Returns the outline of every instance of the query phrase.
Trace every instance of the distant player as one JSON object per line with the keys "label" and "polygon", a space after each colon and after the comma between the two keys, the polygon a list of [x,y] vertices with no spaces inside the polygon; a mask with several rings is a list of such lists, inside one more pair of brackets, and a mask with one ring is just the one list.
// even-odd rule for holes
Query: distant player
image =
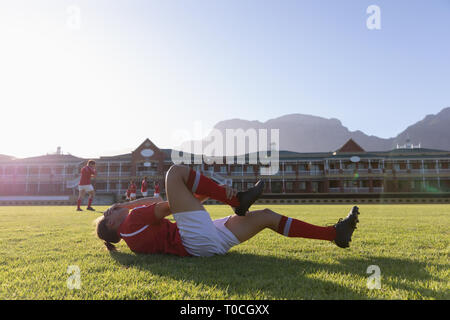
{"label": "distant player", "polygon": [[148,191],[148,184],[147,177],[144,177],[144,178],[141,183],[141,192],[143,197],[147,197]]}
{"label": "distant player", "polygon": [[130,184],[128,189],[129,191],[129,200],[131,201],[136,200],[136,196],[137,188],[135,183],[133,182],[135,181],[130,181]]}
{"label": "distant player", "polygon": [[96,169],[96,162],[93,160],[89,160],[86,165],[81,170],[81,176],[78,188],[79,190],[79,195],[77,203],[77,211],[83,211],[81,208],[81,203],[83,198],[87,192],[89,196],[88,201],[88,205],[86,209],[92,211],[96,211],[91,206],[95,192],[93,187],[91,183],[91,178],[97,174]]}
{"label": "distant player", "polygon": [[154,189],[154,197],[160,197],[160,187],[158,182],[155,182]]}

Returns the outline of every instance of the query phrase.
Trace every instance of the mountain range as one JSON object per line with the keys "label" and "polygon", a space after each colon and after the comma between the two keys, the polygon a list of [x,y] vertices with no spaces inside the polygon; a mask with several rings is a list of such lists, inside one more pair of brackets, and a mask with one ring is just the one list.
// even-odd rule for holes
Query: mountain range
{"label": "mountain range", "polygon": [[[341,121],[333,118],[329,119],[312,115],[298,114],[289,114],[264,122],[239,119],[232,119],[219,122],[213,127],[221,132],[225,138],[225,129],[241,129],[245,131],[249,129],[267,129],[269,133],[271,129],[279,129],[279,150],[299,152],[325,152],[336,151],[347,141],[351,138],[366,151],[387,151],[395,149],[399,145],[404,145],[409,141],[415,146],[420,144],[421,148],[450,151],[450,106],[433,115],[428,115],[423,119],[408,127],[395,137],[386,139],[366,134],[360,130],[352,131],[342,125]],[[204,147],[215,140],[211,134],[202,140]],[[182,143],[179,150],[187,150],[192,141]]]}

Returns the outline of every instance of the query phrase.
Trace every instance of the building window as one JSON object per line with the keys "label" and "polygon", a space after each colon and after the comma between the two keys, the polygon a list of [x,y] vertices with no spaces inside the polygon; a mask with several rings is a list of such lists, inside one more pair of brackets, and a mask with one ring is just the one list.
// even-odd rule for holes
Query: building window
{"label": "building window", "polygon": [[311,186],[312,188],[312,192],[316,192],[315,193],[319,192],[319,182],[313,181]]}

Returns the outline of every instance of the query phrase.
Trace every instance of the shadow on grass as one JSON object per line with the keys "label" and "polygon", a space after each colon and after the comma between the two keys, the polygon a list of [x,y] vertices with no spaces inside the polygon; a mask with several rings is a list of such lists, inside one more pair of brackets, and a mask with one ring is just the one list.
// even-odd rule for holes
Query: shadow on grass
{"label": "shadow on grass", "polygon": [[[425,269],[425,264],[409,260],[381,257],[339,259],[337,263],[333,264],[321,263],[308,260],[300,260],[287,257],[267,256],[235,252],[231,252],[224,256],[216,256],[208,258],[183,258],[167,255],[137,255],[133,253],[119,252],[112,252],[110,256],[123,267],[130,267],[146,270],[156,275],[173,279],[179,281],[190,281],[198,285],[213,287],[225,291],[224,298],[235,296],[241,299],[250,299],[263,296],[268,299],[287,299],[291,300],[304,299],[366,299],[373,297],[366,285],[368,275],[366,271],[368,266],[374,264],[379,265],[383,277],[392,277],[400,281],[386,283],[396,289],[406,290],[412,293],[419,291],[422,297],[435,298],[436,292],[423,288],[411,287],[407,283],[419,280],[424,282],[433,278]],[[348,282],[348,277],[355,277],[355,283],[343,285],[344,277]]]}

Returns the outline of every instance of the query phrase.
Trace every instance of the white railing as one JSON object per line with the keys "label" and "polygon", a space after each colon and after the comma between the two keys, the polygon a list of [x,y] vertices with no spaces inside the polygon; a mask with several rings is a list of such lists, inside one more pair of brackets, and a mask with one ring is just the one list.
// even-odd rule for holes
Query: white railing
{"label": "white railing", "polygon": [[[442,170],[449,170],[447,169],[410,169],[411,173],[420,174],[429,174],[441,172],[445,172],[445,171]],[[450,172],[450,169],[449,171],[446,171],[449,172]]]}
{"label": "white railing", "polygon": [[[370,188],[368,187],[344,187],[342,191],[344,193],[370,193]],[[341,188],[329,188],[329,193],[339,193],[341,192]],[[383,188],[373,188],[373,193],[378,193],[383,192]]]}
{"label": "white railing", "polygon": [[137,172],[137,175],[140,176],[153,176],[158,175],[158,172],[156,171],[141,171]]}
{"label": "white railing", "polygon": [[369,192],[369,188],[365,187],[344,187],[344,193],[367,193]]}
{"label": "white railing", "polygon": [[311,175],[315,176],[320,175],[324,175],[324,171],[320,170],[299,170],[298,173],[300,175]]}

